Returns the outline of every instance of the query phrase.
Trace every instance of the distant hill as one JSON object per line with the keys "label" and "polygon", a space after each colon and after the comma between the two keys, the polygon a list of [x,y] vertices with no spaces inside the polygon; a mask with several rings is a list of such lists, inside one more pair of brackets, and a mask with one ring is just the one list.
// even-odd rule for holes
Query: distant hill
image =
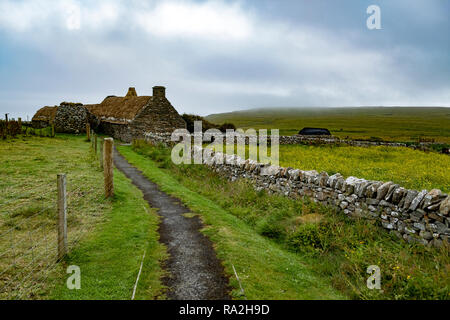
{"label": "distant hill", "polygon": [[362,107],[316,108],[307,107],[303,108],[283,108],[263,108],[208,115],[205,119],[214,123],[230,122],[241,128],[269,129],[274,128],[280,129],[280,134],[290,135],[295,134],[304,127],[317,127],[329,129],[333,135],[352,138],[365,139],[376,137],[387,140],[406,141],[415,141],[419,139],[431,139],[442,142],[450,143],[450,108],[444,107]]}

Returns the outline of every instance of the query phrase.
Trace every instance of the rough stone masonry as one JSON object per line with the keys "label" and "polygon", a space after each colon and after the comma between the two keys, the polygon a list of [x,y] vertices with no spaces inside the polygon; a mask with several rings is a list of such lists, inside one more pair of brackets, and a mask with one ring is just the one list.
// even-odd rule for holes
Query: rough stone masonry
{"label": "rough stone masonry", "polygon": [[309,171],[262,164],[252,160],[245,160],[235,155],[228,155],[218,152],[209,151],[212,156],[203,158],[203,163],[233,181],[240,178],[250,179],[258,190],[264,189],[270,192],[292,197],[308,197],[321,204],[334,207],[348,216],[379,220],[382,226],[400,238],[412,243],[419,243],[429,246],[441,247],[448,239],[450,235],[450,197],[439,189],[417,191],[404,188],[393,182],[387,182],[367,180],[354,177],[345,178],[339,173],[330,176],[325,172]]}

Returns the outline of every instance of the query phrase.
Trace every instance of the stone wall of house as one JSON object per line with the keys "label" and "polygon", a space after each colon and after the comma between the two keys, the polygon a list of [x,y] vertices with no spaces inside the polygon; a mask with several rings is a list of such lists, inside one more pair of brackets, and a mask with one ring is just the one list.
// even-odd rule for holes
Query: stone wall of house
{"label": "stone wall of house", "polygon": [[97,130],[106,134],[116,139],[120,140],[124,142],[131,142],[133,138],[133,132],[130,127],[130,126],[126,124],[115,123],[103,121],[99,124]]}
{"label": "stone wall of house", "polygon": [[32,120],[32,127],[35,129],[40,129],[48,127],[50,125],[50,121],[38,120]]}
{"label": "stone wall of house", "polygon": [[144,140],[148,141],[154,144],[159,144],[170,145],[171,141],[171,137],[172,133],[168,132],[161,132],[157,133],[149,132],[145,132],[144,135]]}
{"label": "stone wall of house", "polygon": [[217,172],[233,181],[242,178],[250,179],[258,190],[264,189],[271,193],[276,193],[295,198],[302,197],[308,197],[319,203],[336,208],[340,212],[348,216],[378,220],[385,229],[410,243],[420,243],[425,245],[438,247],[442,246],[443,242],[447,242],[450,235],[450,218],[449,214],[450,206],[450,197],[439,189],[417,191],[404,188],[392,182],[387,182],[367,180],[354,177],[343,177],[339,172],[330,176],[326,172],[308,171],[297,169],[266,165],[250,160],[244,160],[235,155],[225,155],[219,152],[214,153],[210,151],[211,157],[204,157],[202,162]]}
{"label": "stone wall of house", "polygon": [[143,136],[143,132],[149,132],[160,133],[171,132],[175,129],[180,128],[186,128],[186,124],[184,120],[173,107],[169,101],[164,96],[153,96],[150,105],[141,111],[132,122],[131,126],[136,136]]}
{"label": "stone wall of house", "polygon": [[57,111],[54,122],[56,132],[65,133],[78,133],[85,132],[86,124],[88,120],[88,113],[85,107],[80,103],[68,103],[64,102],[60,104]]}

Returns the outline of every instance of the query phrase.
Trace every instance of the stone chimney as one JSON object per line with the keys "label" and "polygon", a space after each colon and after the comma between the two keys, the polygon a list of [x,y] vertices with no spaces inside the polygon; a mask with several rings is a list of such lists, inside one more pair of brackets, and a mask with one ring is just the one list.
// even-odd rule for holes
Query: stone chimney
{"label": "stone chimney", "polygon": [[153,97],[160,98],[165,98],[165,87],[163,86],[154,86],[153,89]]}
{"label": "stone chimney", "polygon": [[136,91],[134,87],[129,87],[128,91],[126,95],[126,97],[136,97],[137,95]]}

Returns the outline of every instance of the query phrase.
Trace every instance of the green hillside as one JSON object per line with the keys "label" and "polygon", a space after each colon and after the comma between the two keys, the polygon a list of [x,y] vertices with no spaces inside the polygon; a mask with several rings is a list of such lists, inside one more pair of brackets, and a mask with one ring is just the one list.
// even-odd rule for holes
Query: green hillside
{"label": "green hillside", "polygon": [[442,107],[371,107],[321,108],[268,108],[254,109],[217,114],[212,114],[206,117],[207,120],[216,123],[232,122],[239,128],[265,128],[269,129],[274,128],[280,129],[280,134],[289,135],[295,134],[304,127],[319,127],[328,128],[332,134],[343,138],[348,137],[355,139],[377,137],[387,140],[406,141],[416,141],[420,139],[433,139],[440,142],[450,142],[450,108]]}

